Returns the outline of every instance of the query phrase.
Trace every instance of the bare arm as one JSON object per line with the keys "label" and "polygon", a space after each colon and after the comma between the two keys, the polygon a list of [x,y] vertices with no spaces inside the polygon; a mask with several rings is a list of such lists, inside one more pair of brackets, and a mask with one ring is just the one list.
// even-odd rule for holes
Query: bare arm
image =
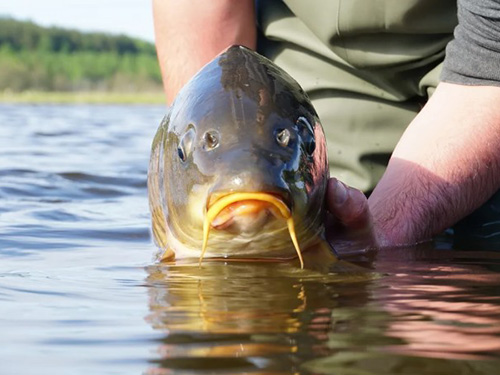
{"label": "bare arm", "polygon": [[434,95],[409,126],[400,140],[392,156],[387,169],[368,201],[356,189],[339,187],[341,183],[334,179],[330,181],[327,202],[329,210],[344,224],[345,232],[365,247],[367,243],[384,247],[412,244],[430,238],[455,223],[481,205],[500,188],[500,87],[484,86],[468,86],[446,83],[440,83]]}
{"label": "bare arm", "polygon": [[411,123],[400,140],[391,158],[386,172],[368,201],[373,217],[374,228],[381,245],[389,245],[411,243],[429,238],[455,223],[481,205],[495,192],[500,188],[500,87],[482,86],[468,86],[446,83],[440,83],[434,95],[420,113]]}
{"label": "bare arm", "polygon": [[204,65],[210,61],[219,53],[230,45],[239,44],[255,49],[256,39],[254,0],[181,0],[153,0],[154,25],[158,57],[163,78],[164,87],[168,105],[172,102],[180,88]]}

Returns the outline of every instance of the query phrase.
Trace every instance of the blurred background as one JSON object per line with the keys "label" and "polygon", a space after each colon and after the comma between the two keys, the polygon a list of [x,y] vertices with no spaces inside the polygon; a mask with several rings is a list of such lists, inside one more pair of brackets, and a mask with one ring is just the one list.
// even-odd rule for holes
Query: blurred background
{"label": "blurred background", "polygon": [[160,72],[155,54],[151,2],[143,0],[50,0],[39,2],[28,0],[0,2],[0,102],[99,102],[120,103],[124,102],[163,103]]}

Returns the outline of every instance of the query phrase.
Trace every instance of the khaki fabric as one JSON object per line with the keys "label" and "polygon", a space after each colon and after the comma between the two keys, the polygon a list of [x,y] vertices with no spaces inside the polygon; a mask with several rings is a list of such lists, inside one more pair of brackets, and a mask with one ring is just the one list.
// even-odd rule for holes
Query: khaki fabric
{"label": "khaki fabric", "polygon": [[310,1],[298,0],[277,1],[273,0],[262,0],[257,2],[258,23],[261,34],[258,46],[259,51],[291,74],[302,86],[309,95],[319,115],[327,136],[331,174],[345,182],[366,192],[371,191],[382,175],[390,155],[402,133],[436,87],[447,44],[451,39],[456,22],[456,0],[314,0]]}

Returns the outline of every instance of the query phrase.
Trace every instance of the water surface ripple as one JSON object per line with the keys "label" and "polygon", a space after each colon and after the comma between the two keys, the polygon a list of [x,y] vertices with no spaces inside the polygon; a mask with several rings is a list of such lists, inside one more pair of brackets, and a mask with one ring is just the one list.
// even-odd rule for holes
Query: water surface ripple
{"label": "water surface ripple", "polygon": [[458,375],[499,374],[500,362],[500,252],[465,252],[424,247],[379,253],[372,261],[323,263],[318,254],[310,254],[303,271],[293,264],[204,262],[202,268],[188,262],[158,265],[153,263],[154,247],[150,239],[146,187],[146,177],[150,143],[165,109],[159,106],[0,105],[0,358],[0,374],[324,374],[365,375],[415,374]]}

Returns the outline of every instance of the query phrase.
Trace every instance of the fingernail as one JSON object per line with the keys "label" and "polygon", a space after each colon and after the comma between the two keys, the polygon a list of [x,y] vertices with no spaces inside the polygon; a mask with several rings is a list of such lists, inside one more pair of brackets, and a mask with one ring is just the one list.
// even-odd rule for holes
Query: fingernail
{"label": "fingernail", "polygon": [[335,192],[335,204],[338,205],[342,205],[347,199],[347,197],[348,193],[346,188],[342,182],[338,181],[337,180],[337,184]]}

